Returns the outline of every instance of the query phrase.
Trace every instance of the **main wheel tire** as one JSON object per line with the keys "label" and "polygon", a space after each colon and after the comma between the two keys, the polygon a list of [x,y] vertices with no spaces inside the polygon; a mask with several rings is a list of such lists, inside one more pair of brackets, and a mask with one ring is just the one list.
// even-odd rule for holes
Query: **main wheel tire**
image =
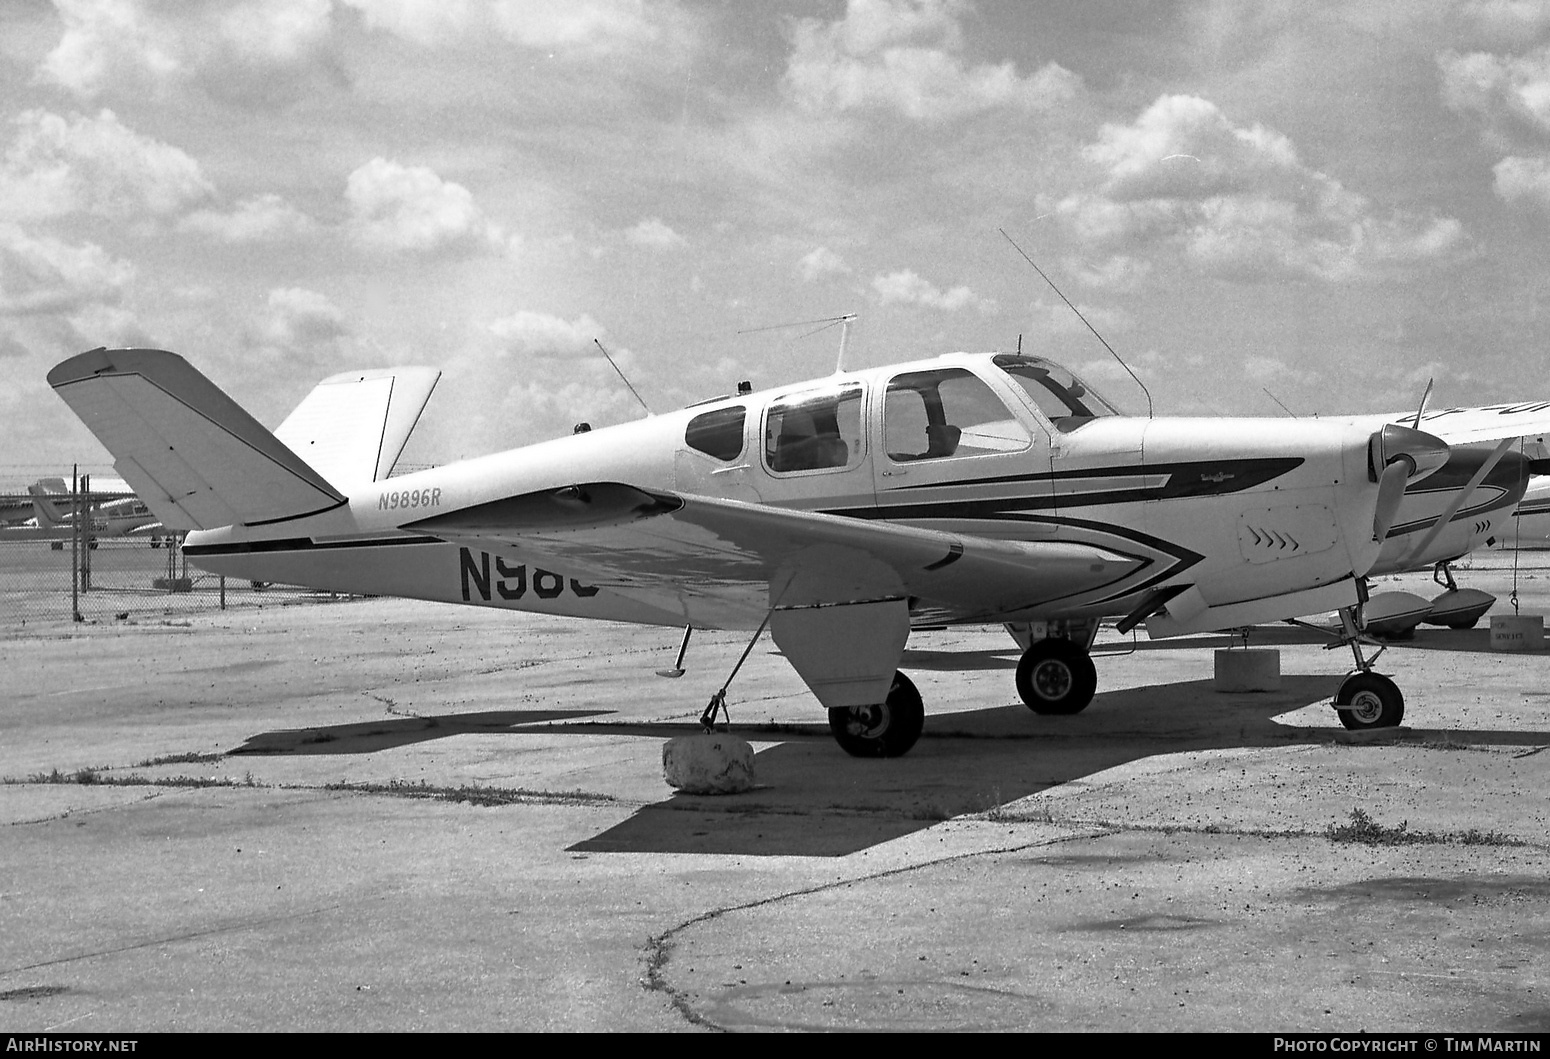
{"label": "main wheel tire", "polygon": [[863,706],[831,708],[828,713],[831,730],[838,744],[851,756],[873,758],[902,756],[911,749],[923,731],[924,719],[923,702],[913,682],[901,672],[896,672],[889,692],[884,703]]}
{"label": "main wheel tire", "polygon": [[1022,656],[1016,669],[1016,688],[1023,702],[1035,713],[1047,715],[1066,715],[1078,713],[1090,703],[1096,691],[1097,676],[1095,667],[1088,652],[1075,642],[1062,638],[1049,638],[1035,642]]}
{"label": "main wheel tire", "polygon": [[1335,697],[1335,706],[1341,723],[1349,730],[1367,730],[1398,726],[1403,719],[1404,703],[1402,692],[1391,679],[1376,673],[1363,672],[1354,674],[1344,682]]}

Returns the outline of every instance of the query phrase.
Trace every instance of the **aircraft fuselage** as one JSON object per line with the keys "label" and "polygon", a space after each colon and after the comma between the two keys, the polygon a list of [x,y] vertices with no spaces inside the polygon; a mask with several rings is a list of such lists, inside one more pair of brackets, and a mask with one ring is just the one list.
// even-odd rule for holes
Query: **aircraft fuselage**
{"label": "aircraft fuselage", "polygon": [[509,498],[600,482],[893,522],[1001,540],[1084,543],[1136,561],[1120,582],[1061,598],[1030,598],[1017,608],[974,611],[914,598],[910,611],[916,624],[1117,616],[1129,613],[1149,591],[1188,582],[1210,608],[1347,582],[1371,570],[1380,550],[1371,532],[1376,495],[1368,460],[1374,423],[1276,419],[1149,419],[1117,415],[1065,374],[1053,397],[1034,386],[1053,365],[1031,358],[954,355],[707,402],[679,411],[381,481],[337,484],[350,499],[333,511],[269,525],[191,532],[185,546],[191,560],[216,573],[323,588],[646,623],[749,627],[749,618],[568,568],[536,547],[505,543],[477,549],[411,528],[423,519]]}

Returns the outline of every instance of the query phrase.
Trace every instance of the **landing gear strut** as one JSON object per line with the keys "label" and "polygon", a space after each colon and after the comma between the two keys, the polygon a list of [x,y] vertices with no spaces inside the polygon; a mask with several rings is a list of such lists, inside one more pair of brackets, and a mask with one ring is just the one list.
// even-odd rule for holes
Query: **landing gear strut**
{"label": "landing gear strut", "polygon": [[838,744],[850,755],[858,757],[900,757],[915,744],[923,730],[924,713],[922,700],[912,681],[901,672],[896,672],[889,692],[883,703],[860,706],[831,708],[828,712],[830,728]]}
{"label": "landing gear strut", "polygon": [[1383,644],[1369,659],[1361,651],[1362,642],[1372,642],[1362,632],[1358,606],[1339,610],[1342,626],[1341,639],[1350,646],[1356,661],[1357,671],[1348,676],[1336,693],[1333,704],[1344,728],[1359,731],[1399,726],[1403,717],[1404,701],[1402,693],[1393,680],[1372,670],[1373,665],[1386,648]]}
{"label": "landing gear strut", "polygon": [[1022,655],[1016,670],[1016,687],[1024,703],[1035,713],[1050,715],[1066,715],[1078,713],[1090,703],[1096,691],[1096,670],[1089,653],[1081,644],[1069,639],[1053,637],[1034,641]]}

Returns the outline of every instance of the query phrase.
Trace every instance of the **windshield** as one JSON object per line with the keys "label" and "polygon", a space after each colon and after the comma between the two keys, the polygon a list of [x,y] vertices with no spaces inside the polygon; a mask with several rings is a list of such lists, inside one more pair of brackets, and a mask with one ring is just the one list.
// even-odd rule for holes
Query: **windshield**
{"label": "windshield", "polygon": [[1011,354],[995,356],[993,363],[1019,384],[1030,399],[1050,420],[1058,424],[1064,419],[1085,419],[1123,414],[1060,365],[1042,358]]}

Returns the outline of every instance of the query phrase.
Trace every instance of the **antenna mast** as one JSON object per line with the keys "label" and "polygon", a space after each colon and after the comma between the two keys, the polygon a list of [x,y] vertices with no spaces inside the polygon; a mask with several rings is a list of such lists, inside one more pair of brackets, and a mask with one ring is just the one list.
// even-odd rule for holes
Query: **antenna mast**
{"label": "antenna mast", "polygon": [[1148,405],[1148,419],[1154,416],[1152,397],[1148,389],[1136,374],[1080,311],[1039,267],[1003,229],[997,228],[1000,233],[1076,315],[1132,378],[1142,390],[1146,397]]}
{"label": "antenna mast", "polygon": [[627,378],[614,360],[599,340],[594,337],[594,342],[610,365],[645,411],[648,417],[655,415]]}

